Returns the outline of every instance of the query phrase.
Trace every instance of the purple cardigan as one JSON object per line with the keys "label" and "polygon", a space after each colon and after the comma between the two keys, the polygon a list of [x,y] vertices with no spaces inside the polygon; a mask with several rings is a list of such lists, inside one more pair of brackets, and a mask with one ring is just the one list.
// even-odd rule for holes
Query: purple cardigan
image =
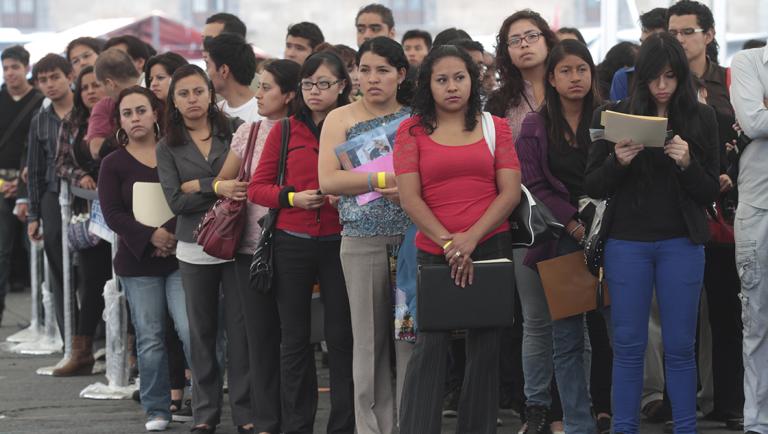
{"label": "purple cardigan", "polygon": [[[547,133],[543,116],[537,112],[530,112],[523,121],[521,131],[516,143],[516,148],[522,171],[522,182],[537,199],[544,203],[558,221],[566,226],[579,211],[570,203],[570,195],[563,183],[550,172],[548,161],[548,142]],[[535,269],[537,262],[556,257],[557,241],[550,241],[529,249],[524,261],[525,265]]]}

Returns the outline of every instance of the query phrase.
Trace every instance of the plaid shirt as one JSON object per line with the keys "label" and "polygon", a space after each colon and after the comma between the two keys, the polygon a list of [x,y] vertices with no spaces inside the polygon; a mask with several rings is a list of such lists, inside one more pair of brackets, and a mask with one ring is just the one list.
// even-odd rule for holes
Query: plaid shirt
{"label": "plaid shirt", "polygon": [[28,143],[28,158],[27,162],[29,181],[28,188],[29,204],[28,221],[37,221],[40,216],[40,201],[44,192],[48,191],[53,192],[59,192],[59,179],[56,173],[55,160],[61,120],[54,110],[53,104],[40,109],[31,120]]}
{"label": "plaid shirt", "polygon": [[67,179],[75,185],[79,185],[79,181],[86,176],[91,176],[95,178],[91,167],[92,159],[83,158],[85,152],[90,152],[90,150],[82,152],[76,152],[75,147],[80,147],[87,148],[87,144],[84,140],[85,133],[88,125],[80,126],[73,124],[69,116],[66,116],[62,122],[59,133],[57,154],[55,159],[56,173],[58,177]]}

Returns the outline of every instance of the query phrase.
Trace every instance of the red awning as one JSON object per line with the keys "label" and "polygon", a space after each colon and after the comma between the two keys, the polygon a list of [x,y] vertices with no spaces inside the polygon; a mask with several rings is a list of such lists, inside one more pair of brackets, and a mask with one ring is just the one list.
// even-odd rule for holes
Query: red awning
{"label": "red awning", "polygon": [[138,20],[126,26],[114,30],[104,35],[106,38],[123,35],[133,35],[149,43],[160,53],[173,51],[188,59],[197,59],[202,58],[202,37],[200,32],[195,29],[160,15],[155,14]]}

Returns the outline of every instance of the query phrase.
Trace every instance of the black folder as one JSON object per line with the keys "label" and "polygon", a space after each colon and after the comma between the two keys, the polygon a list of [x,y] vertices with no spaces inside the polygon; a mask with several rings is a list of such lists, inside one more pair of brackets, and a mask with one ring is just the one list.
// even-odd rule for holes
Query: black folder
{"label": "black folder", "polygon": [[483,328],[510,327],[514,321],[514,293],[515,289],[513,263],[505,259],[503,260],[481,261],[474,263],[474,283],[464,288],[456,285],[450,275],[450,268],[445,264],[425,264],[419,266],[417,280],[417,324],[420,331],[442,331]]}

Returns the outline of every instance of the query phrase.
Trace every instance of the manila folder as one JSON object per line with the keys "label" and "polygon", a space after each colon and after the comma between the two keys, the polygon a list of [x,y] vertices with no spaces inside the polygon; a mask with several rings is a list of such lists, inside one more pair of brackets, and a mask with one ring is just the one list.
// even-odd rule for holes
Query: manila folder
{"label": "manila folder", "polygon": [[175,216],[169,207],[160,183],[146,182],[135,182],[133,186],[133,192],[132,194],[134,218],[140,223],[152,227],[160,227]]}

